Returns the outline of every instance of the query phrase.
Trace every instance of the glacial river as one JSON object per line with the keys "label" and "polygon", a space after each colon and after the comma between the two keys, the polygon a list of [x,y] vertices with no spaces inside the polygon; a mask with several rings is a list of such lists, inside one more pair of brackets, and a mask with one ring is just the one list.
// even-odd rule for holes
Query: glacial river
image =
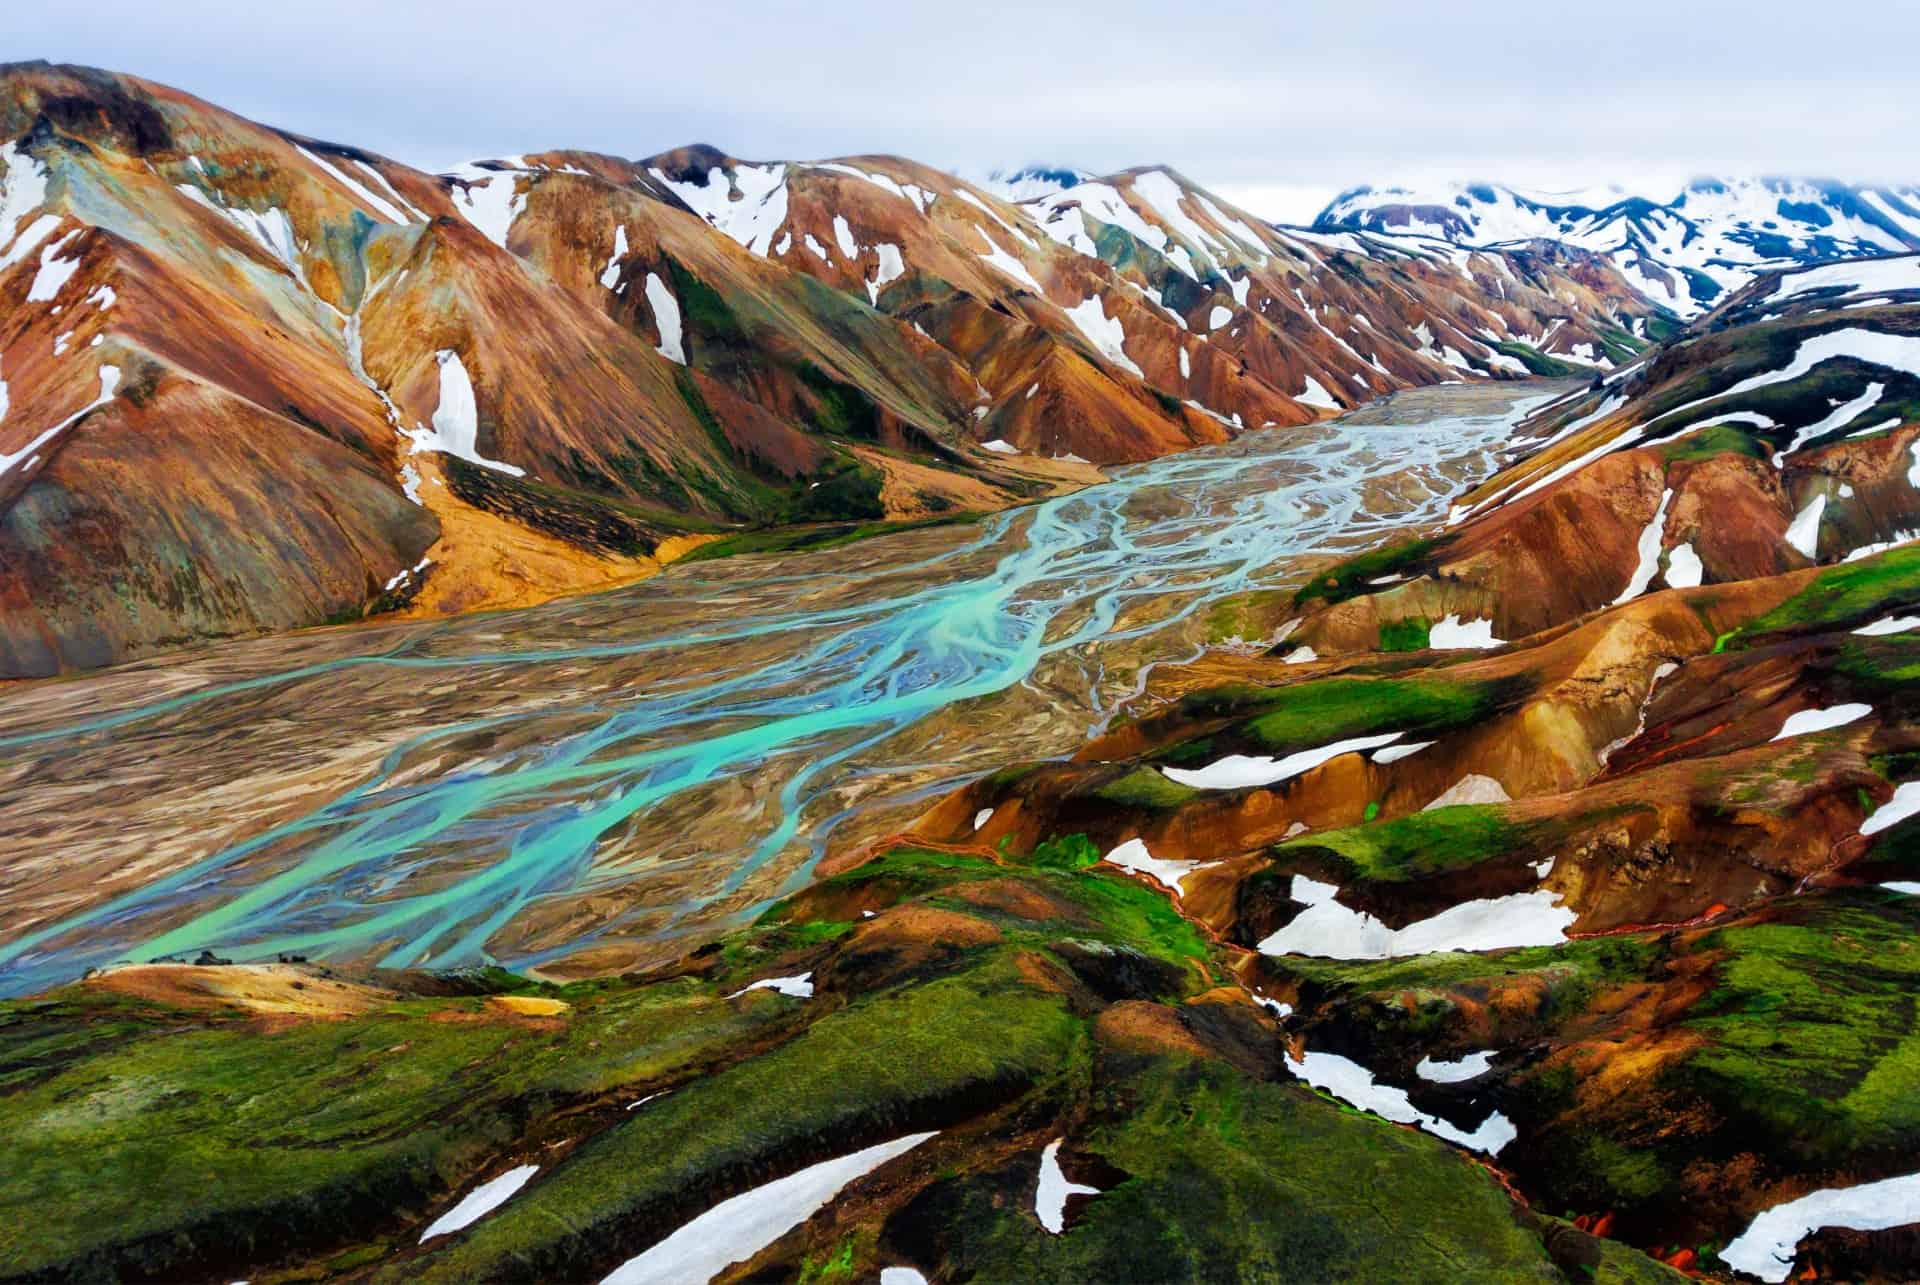
{"label": "glacial river", "polygon": [[1210,609],[1235,594],[1296,584],[1323,558],[1364,548],[1395,527],[1438,521],[1452,495],[1489,472],[1520,411],[1542,399],[1542,385],[1413,391],[1329,424],[1251,433],[1232,444],[1116,471],[1106,483],[968,526],[923,530],[829,551],[683,565],[623,590],[507,613],[336,629],[224,645],[75,679],[0,688],[0,994],[32,993],[113,961],[213,952],[243,961],[285,953],[396,966],[456,967],[492,961],[569,975],[668,958],[801,886],[826,850],[890,832],[941,792],[1012,761],[1068,755],[1144,685],[1154,662],[1189,658],[1205,642]]}

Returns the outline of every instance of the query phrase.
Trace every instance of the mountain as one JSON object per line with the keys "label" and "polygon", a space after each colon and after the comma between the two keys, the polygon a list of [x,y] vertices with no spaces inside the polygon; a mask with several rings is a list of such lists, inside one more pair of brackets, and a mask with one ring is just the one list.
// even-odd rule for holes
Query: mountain
{"label": "mountain", "polygon": [[1018,204],[900,157],[752,163],[698,145],[637,161],[570,151],[477,161],[444,175],[245,120],[176,90],[92,69],[17,63],[0,70],[0,381],[0,678],[100,666],[190,642],[398,612],[429,614],[520,603],[631,580],[727,535],[790,527],[803,539],[990,510],[1094,479],[1093,465],[1143,460],[1267,425],[1297,424],[1395,389],[1453,379],[1612,366],[1661,333],[1662,319],[1603,258],[1557,247],[1470,253],[1441,240],[1279,233],[1160,167],[1074,182]]}
{"label": "mountain", "polygon": [[1068,843],[1165,888],[1188,919],[1231,952],[1240,984],[1276,1015],[1292,1071],[1346,1101],[1485,1153],[1531,1208],[1564,1211],[1580,1227],[1688,1270],[1785,1278],[1910,1279],[1918,1267],[1907,1208],[1874,1215],[1910,1179],[1916,1124],[1888,1089],[1914,1085],[1909,964],[1920,923],[1914,748],[1920,739],[1920,257],[1892,257],[1764,275],[1655,355],[1535,413],[1511,464],[1465,497],[1440,532],[1414,533],[1320,573],[1268,619],[1278,643],[1263,655],[1213,653],[1157,680],[1157,702],[1088,744],[1070,761],[1012,766],[945,800],[901,844],[1044,855]]}
{"label": "mountain", "polygon": [[1695,180],[1669,200],[1616,188],[1564,193],[1530,192],[1494,184],[1453,184],[1423,189],[1360,187],[1341,194],[1316,218],[1315,227],[1429,235],[1472,247],[1551,240],[1606,256],[1650,299],[1680,316],[1696,315],[1762,272],[1827,260],[1920,250],[1920,187],[1846,184],[1828,180],[1760,178]]}

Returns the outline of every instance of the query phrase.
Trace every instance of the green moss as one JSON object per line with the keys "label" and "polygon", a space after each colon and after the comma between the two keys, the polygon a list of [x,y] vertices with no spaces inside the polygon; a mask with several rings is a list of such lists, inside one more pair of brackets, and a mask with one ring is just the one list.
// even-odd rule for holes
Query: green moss
{"label": "green moss", "polygon": [[1432,563],[1434,559],[1454,538],[1450,535],[1435,538],[1405,541],[1361,554],[1317,575],[1294,595],[1294,605],[1299,608],[1316,601],[1332,605],[1374,590],[1369,581],[1393,574],[1411,574]]}
{"label": "green moss", "polygon": [[1074,871],[1098,864],[1102,858],[1101,852],[1082,832],[1045,840],[1025,859],[1025,863],[1041,869]]}
{"label": "green moss", "polygon": [[818,430],[831,436],[845,437],[872,442],[879,438],[878,406],[861,390],[855,386],[835,378],[809,362],[803,362],[796,368],[801,380],[814,394],[813,423]]}
{"label": "green moss", "polygon": [[1920,1144],[1920,1032],[1913,997],[1920,984],[1920,912],[1911,899],[1870,892],[1825,898],[1789,908],[1778,922],[1730,927],[1709,935],[1698,949],[1724,953],[1713,992],[1687,1016],[1687,1027],[1709,1037],[1710,1044],[1674,1074],[1692,1090],[1745,1118],[1748,1127],[1814,1164],[1863,1149],[1908,1150]]}
{"label": "green moss", "polygon": [[1273,626],[1274,619],[1290,602],[1292,596],[1285,591],[1264,590],[1234,595],[1218,600],[1209,609],[1207,619],[1208,642],[1219,643],[1231,640],[1253,640],[1264,638]]}
{"label": "green moss", "polygon": [[1498,341],[1491,344],[1496,351],[1517,359],[1524,364],[1529,373],[1537,377],[1556,378],[1587,377],[1592,369],[1558,359],[1543,353],[1529,344],[1517,341]]}
{"label": "green moss", "polygon": [[1427,649],[1430,639],[1431,622],[1424,617],[1411,617],[1382,623],[1379,629],[1379,649],[1383,651],[1410,651]]}
{"label": "green moss", "polygon": [[1323,832],[1277,845],[1272,851],[1276,862],[1307,853],[1335,858],[1349,878],[1379,881],[1408,881],[1473,865],[1528,847],[1531,828],[1510,821],[1501,805],[1462,805],[1423,812],[1385,822]]}
{"label": "green moss", "polygon": [[1473,725],[1522,700],[1529,686],[1526,680],[1459,682],[1422,678],[1394,679],[1341,676],[1273,691],[1267,708],[1239,729],[1250,741],[1276,752],[1306,748],[1389,729],[1405,732],[1408,738]]}
{"label": "green moss", "polygon": [[1162,773],[1150,767],[1140,766],[1121,777],[1100,787],[1093,792],[1094,797],[1117,806],[1150,811],[1172,811],[1201,795],[1200,790],[1171,780]]}
{"label": "green moss", "polygon": [[862,998],[813,1022],[798,1037],[758,1057],[701,1078],[590,1138],[560,1167],[461,1238],[431,1254],[394,1265],[382,1279],[417,1281],[595,1277],[607,1270],[607,1245],[647,1243],[724,1195],[764,1182],[770,1159],[812,1162],[921,1129],[936,1129],[1070,1071],[1084,1030],[1062,998],[1026,986],[1008,950],[987,953],[965,972]]}
{"label": "green moss", "polygon": [[1560,1281],[1538,1238],[1514,1218],[1512,1202],[1488,1173],[1433,1138],[1345,1109],[1292,1084],[1251,1081],[1218,1062],[1110,1055],[1099,1062],[1091,1117],[1074,1132],[1074,1145],[1126,1175],[1079,1209],[1066,1235],[1050,1236],[1032,1218],[1009,1218],[1001,1211],[1018,1179],[961,1176],[935,1184],[902,1220],[917,1229],[920,1253],[945,1263],[954,1279],[1006,1281],[1128,1281],[1141,1279],[1144,1264],[1156,1281],[1386,1281],[1445,1280]]}
{"label": "green moss", "polygon": [[1733,454],[1754,458],[1763,458],[1766,452],[1752,436],[1734,425],[1722,424],[1683,436],[1662,447],[1661,456],[1666,463],[1695,462],[1723,454]]}
{"label": "green moss", "polygon": [[593,1095],[675,1074],[752,1031],[767,1019],[723,1004],[702,984],[683,981],[640,990],[624,987],[550,990],[578,1002],[566,1022],[541,1028],[487,1014],[482,999],[402,1000],[386,1010],[340,1021],[305,1022],[268,1036],[240,1017],[208,1017],[75,992],[55,1001],[0,1005],[0,1130],[9,1140],[0,1191],[0,1276],[63,1268],[79,1275],[209,1275],[191,1267],[272,1259],[303,1243],[327,1244],[345,1226],[375,1224],[409,1208],[420,1212],[491,1154],[524,1143],[529,1105]]}
{"label": "green moss", "polygon": [[1856,562],[1827,567],[1800,593],[1717,642],[1715,651],[1744,643],[1760,635],[1774,631],[1812,627],[1850,625],[1867,617],[1920,604],[1920,546],[1905,546]]}

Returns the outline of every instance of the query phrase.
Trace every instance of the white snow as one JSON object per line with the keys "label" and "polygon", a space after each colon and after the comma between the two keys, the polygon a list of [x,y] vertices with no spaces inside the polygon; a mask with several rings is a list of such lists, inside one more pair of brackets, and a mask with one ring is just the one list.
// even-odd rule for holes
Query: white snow
{"label": "white snow", "polygon": [[1640,596],[1647,588],[1658,571],[1662,540],[1668,508],[1674,492],[1666,487],[1658,504],[1656,513],[1638,539],[1638,563],[1626,587],[1614,601],[1616,605]]}
{"label": "white snow", "polygon": [[1410,756],[1432,746],[1435,741],[1424,741],[1394,745],[1375,751],[1370,757],[1375,764],[1389,764]]}
{"label": "white snow", "polygon": [[844,255],[849,259],[857,258],[861,252],[858,243],[853,236],[849,224],[843,215],[836,214],[833,219],[833,229],[836,241]]}
{"label": "white snow", "polygon": [[[99,369],[100,393],[94,401],[35,437],[17,452],[9,453],[0,450],[0,476],[3,476],[22,460],[32,461],[41,447],[50,442],[66,429],[91,411],[111,400],[120,378],[120,371],[117,366],[103,364]],[[4,412],[4,397],[0,397],[0,412]]]}
{"label": "white snow", "polygon": [[880,1278],[880,1285],[929,1285],[926,1277],[915,1268],[894,1266],[881,1269]]}
{"label": "white snow", "polygon": [[1267,955],[1302,955],[1341,959],[1383,959],[1448,951],[1489,951],[1521,946],[1554,945],[1566,940],[1565,930],[1578,918],[1575,910],[1561,905],[1559,895],[1546,889],[1463,903],[1399,929],[1391,929],[1374,916],[1347,907],[1336,899],[1337,888],[1295,875],[1291,899],[1307,907],[1290,922],[1260,942],[1256,949]]}
{"label": "white snow", "polygon": [[1456,613],[1451,613],[1430,628],[1428,646],[1433,649],[1486,649],[1504,646],[1505,642],[1494,637],[1492,632],[1493,622],[1489,617],[1462,622]]}
{"label": "white snow", "polygon": [[95,303],[100,311],[104,311],[111,307],[117,300],[117,294],[111,284],[100,284],[84,298],[82,302]]}
{"label": "white snow", "polygon": [[608,260],[599,278],[600,283],[604,288],[613,289],[619,279],[621,262],[629,252],[628,241],[624,224],[616,224],[614,244]]}
{"label": "white snow", "polygon": [[1106,314],[1104,298],[1096,294],[1071,308],[1065,309],[1066,314],[1094,347],[1112,362],[1140,378],[1145,378],[1142,370],[1124,351],[1125,333],[1117,312],[1110,319]]}
{"label": "white snow", "polygon": [[1871,383],[1866,386],[1861,395],[1850,401],[1836,405],[1829,414],[1816,423],[1800,428],[1786,448],[1773,454],[1772,461],[1776,468],[1783,467],[1786,456],[1794,454],[1806,443],[1814,440],[1851,422],[1877,405],[1886,389],[1882,383]]}
{"label": "white snow", "polygon": [[1873,542],[1848,551],[1844,557],[1842,562],[1850,563],[1874,556],[1900,546],[1920,539],[1920,529],[1901,529],[1892,533],[1892,538],[1885,541]]}
{"label": "white snow", "polygon": [[1838,287],[1842,292],[1831,297],[1831,302],[1871,294],[1920,290],[1920,257],[1907,256],[1898,258],[1835,263],[1783,275],[1773,295],[1775,302],[1784,302],[1800,295]]}
{"label": "white snow", "polygon": [[1296,401],[1319,408],[1338,411],[1345,408],[1333,396],[1328,389],[1311,376],[1304,376],[1304,389],[1294,397]]}
{"label": "white snow", "polygon": [[404,208],[411,217],[422,222],[430,222],[429,217],[401,195],[378,169],[367,162],[356,158],[354,163],[365,172],[399,205]]}
{"label": "white snow", "polygon": [[455,210],[492,242],[504,250],[512,224],[525,207],[525,195],[516,192],[520,177],[515,171],[492,171],[469,165],[451,173],[449,177],[462,180],[466,186],[451,186],[450,194]]}
{"label": "white snow", "polygon": [[793,998],[807,999],[813,997],[812,971],[798,975],[763,979],[754,982],[725,997],[729,999],[760,989],[771,989]]}
{"label": "white snow", "polygon": [[60,216],[46,213],[23,227],[26,217],[45,203],[47,171],[44,166],[21,147],[16,139],[0,149],[0,158],[6,165],[4,184],[0,186],[0,270],[19,261],[59,225]]}
{"label": "white snow", "polygon": [[1035,1212],[1043,1227],[1051,1234],[1058,1235],[1063,1231],[1066,1200],[1073,1194],[1099,1195],[1100,1189],[1067,1181],[1056,1156],[1064,1139],[1056,1138],[1043,1149],[1035,1200]]}
{"label": "white snow", "polygon": [[1809,559],[1816,559],[1819,526],[1827,498],[1823,492],[1815,495],[1790,523],[1784,536],[1786,542]]}
{"label": "white snow", "polygon": [[539,1166],[530,1164],[514,1168],[483,1184],[467,1194],[458,1204],[430,1225],[420,1237],[422,1243],[433,1237],[453,1233],[471,1225],[502,1205],[520,1190],[539,1171]]}
{"label": "white snow", "polygon": [[433,414],[431,430],[417,426],[406,434],[414,443],[414,452],[435,451],[456,456],[478,465],[515,476],[524,476],[524,470],[516,466],[481,456],[477,448],[477,405],[471,381],[458,353],[452,350],[438,350],[435,355],[439,368],[439,402]]}
{"label": "white snow", "polygon": [[824,1208],[844,1187],[933,1138],[934,1132],[914,1134],[814,1165],[721,1202],[606,1276],[601,1285],[680,1285],[708,1281],[733,1263],[748,1259]]}
{"label": "white snow", "polygon": [[1468,1054],[1457,1060],[1445,1061],[1424,1057],[1416,1067],[1416,1074],[1423,1079],[1438,1083],[1459,1083],[1477,1078],[1488,1071],[1496,1054],[1493,1049]]}
{"label": "white snow", "polygon": [[887,284],[903,275],[905,266],[900,246],[889,243],[879,243],[874,247],[878,262],[875,275],[866,282],[870,303],[877,306],[878,294]]}
{"label": "white snow", "polygon": [[40,263],[26,296],[28,302],[51,302],[79,268],[80,259],[59,259],[59,253],[81,230],[76,228],[45,248],[40,257]]}
{"label": "white snow", "polygon": [[682,365],[687,364],[683,341],[682,318],[677,300],[671,290],[656,273],[649,272],[644,285],[644,290],[662,341],[656,350],[662,357]]}
{"label": "white snow", "polygon": [[1798,379],[1825,361],[1845,357],[1909,374],[1920,375],[1920,336],[1896,335],[1858,327],[1850,327],[1817,335],[1801,343],[1793,360],[1783,369],[1757,375],[1737,383],[1716,397],[1724,397]]}
{"label": "white snow", "polygon": [[1227,325],[1231,321],[1233,314],[1232,310],[1224,306],[1216,305],[1210,310],[1207,328],[1211,331],[1216,331]]}
{"label": "white snow", "polygon": [[1105,855],[1104,861],[1120,868],[1148,875],[1179,894],[1184,894],[1182,880],[1199,866],[1199,862],[1188,860],[1166,860],[1153,857],[1141,838],[1133,838],[1122,843]]}
{"label": "white snow", "polygon": [[1230,755],[1199,769],[1161,768],[1162,773],[1175,782],[1196,788],[1224,790],[1249,788],[1272,785],[1299,775],[1341,755],[1373,749],[1397,741],[1404,733],[1394,732],[1343,740],[1281,757]]}
{"label": "white snow", "polygon": [[1029,287],[1037,293],[1044,294],[1044,290],[1023,263],[998,245],[983,227],[975,227],[989,248],[989,252],[978,256],[1006,276]]}
{"label": "white snow", "polygon": [[785,221],[789,207],[785,164],[761,166],[737,164],[731,180],[718,166],[707,172],[705,185],[670,180],[658,167],[648,172],[715,228],[755,254],[764,258]]}
{"label": "white snow", "polygon": [[1310,663],[1318,660],[1316,650],[1308,645],[1301,645],[1283,657],[1283,663],[1292,664]]}
{"label": "white snow", "polygon": [[344,171],[303,146],[295,145],[298,152],[345,188],[354,196],[378,212],[383,219],[392,224],[403,225],[410,222],[409,218],[392,204],[374,193]]}
{"label": "white snow", "polygon": [[[1889,616],[1853,631],[1856,635],[1871,636],[1882,636],[1906,632],[1920,626],[1920,616]],[[5,403],[0,400],[0,408]]]}
{"label": "white snow", "polygon": [[1846,703],[1837,706],[1799,711],[1786,719],[1781,728],[1770,740],[1776,741],[1837,728],[1871,715],[1873,711],[1870,705],[1862,703]]}
{"label": "white snow", "polygon": [[1493,1156],[1518,1136],[1517,1130],[1501,1111],[1492,1112],[1472,1133],[1413,1107],[1405,1090],[1378,1083],[1371,1071],[1350,1059],[1334,1054],[1309,1051],[1298,1061],[1287,1053],[1287,1065],[1294,1075],[1344,1101],[1395,1122],[1411,1124],[1458,1145]]}
{"label": "white snow", "polygon": [[1920,781],[1901,783],[1891,798],[1864,821],[1860,829],[1862,835],[1869,836],[1887,829],[1920,811]]}
{"label": "white snow", "polygon": [[1717,1254],[1731,1267],[1769,1282],[1785,1282],[1793,1269],[1798,1242],[1819,1229],[1834,1227],[1855,1230],[1881,1230],[1920,1222],[1920,1173],[1850,1187],[1821,1190],[1771,1208],[1758,1215],[1745,1231]]}
{"label": "white snow", "polygon": [[989,807],[978,810],[973,819],[973,830],[977,832],[990,820],[996,809]]}
{"label": "white snow", "polygon": [[1684,588],[1699,587],[1703,578],[1703,566],[1690,541],[1674,546],[1668,555],[1668,564],[1665,576],[1666,583],[1673,588]]}
{"label": "white snow", "polygon": [[1015,455],[1020,454],[1019,449],[1011,444],[1001,439],[994,439],[982,443],[982,449],[998,454],[1009,455]]}
{"label": "white snow", "polygon": [[811,168],[845,174],[859,178],[907,201],[923,213],[930,208],[937,195],[912,183],[902,184],[884,174],[862,170],[844,163],[824,162],[813,164]]}

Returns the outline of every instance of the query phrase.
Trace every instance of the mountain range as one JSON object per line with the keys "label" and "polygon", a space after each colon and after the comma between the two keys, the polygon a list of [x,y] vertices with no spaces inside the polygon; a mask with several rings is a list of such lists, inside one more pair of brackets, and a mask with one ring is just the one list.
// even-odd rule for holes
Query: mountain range
{"label": "mountain range", "polygon": [[951,520],[1092,480],[1095,466],[1137,461],[1265,426],[1305,423],[1396,389],[1457,379],[1611,369],[1663,332],[1664,316],[1601,256],[1548,243],[1481,252],[1438,240],[1276,230],[1160,167],[1129,171],[1017,204],[900,157],[752,163],[697,146],[638,160],[566,151],[476,161],[445,175],[254,123],[164,86],[88,69],[17,63],[0,71],[0,292],[6,411],[0,419],[0,676],[41,675],[110,663],[189,642],[397,612],[430,613],[515,604],[632,579],[698,546],[827,538],[876,522]]}
{"label": "mountain range", "polygon": [[1679,316],[1695,316],[1761,273],[1835,259],[1920,250],[1920,188],[1792,178],[1708,179],[1693,180],[1671,199],[1660,200],[1615,188],[1559,193],[1528,191],[1490,183],[1459,183],[1426,187],[1360,187],[1341,193],[1315,218],[1315,228],[1427,235],[1465,246],[1495,246],[1547,239],[1605,256],[1649,299]]}

